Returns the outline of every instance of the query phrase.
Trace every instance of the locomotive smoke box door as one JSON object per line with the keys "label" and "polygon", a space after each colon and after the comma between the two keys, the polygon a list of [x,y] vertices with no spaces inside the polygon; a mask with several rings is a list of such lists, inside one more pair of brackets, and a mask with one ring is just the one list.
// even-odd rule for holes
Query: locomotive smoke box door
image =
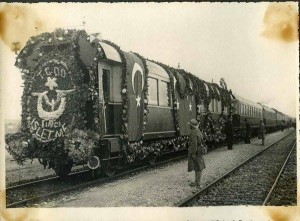
{"label": "locomotive smoke box door", "polygon": [[131,53],[124,52],[127,64],[127,74],[128,72],[127,79],[128,85],[127,85],[129,101],[128,108],[128,141],[137,141],[141,139],[143,132],[143,123],[144,101],[144,91],[145,77],[145,73],[142,61],[135,55]]}

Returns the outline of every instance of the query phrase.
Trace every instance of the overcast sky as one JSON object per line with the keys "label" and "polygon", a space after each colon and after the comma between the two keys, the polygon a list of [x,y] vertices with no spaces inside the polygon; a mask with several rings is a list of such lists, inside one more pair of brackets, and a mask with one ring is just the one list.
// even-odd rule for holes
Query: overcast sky
{"label": "overcast sky", "polygon": [[[81,25],[84,19],[86,23],[85,28],[89,33],[101,32],[103,38],[120,45],[123,50],[137,52],[147,58],[153,59],[174,67],[179,63],[182,68],[207,81],[219,82],[220,78],[224,78],[228,86],[235,93],[250,100],[257,102],[262,102],[292,116],[296,116],[296,103],[298,96],[298,72],[299,60],[298,41],[285,41],[269,38],[262,34],[265,28],[264,23],[264,16],[270,3],[173,3],[169,4],[141,3],[125,4],[34,4],[28,5],[32,14],[36,15],[44,24],[44,28],[50,28]],[[5,112],[4,117],[8,119],[20,118],[21,109],[20,100],[22,93],[22,82],[20,72],[14,66],[15,55],[10,50],[8,46],[1,41],[0,45],[1,49],[1,68],[3,95],[2,99]],[[13,41],[18,40],[18,34],[14,34]],[[18,26],[10,25],[11,29]]]}

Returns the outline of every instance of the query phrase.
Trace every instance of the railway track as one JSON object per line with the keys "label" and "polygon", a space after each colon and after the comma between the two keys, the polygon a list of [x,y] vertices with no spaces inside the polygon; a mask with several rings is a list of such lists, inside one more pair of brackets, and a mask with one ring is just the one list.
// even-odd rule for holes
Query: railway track
{"label": "railway track", "polygon": [[6,208],[13,208],[31,206],[45,201],[45,200],[58,195],[80,189],[110,182],[130,175],[145,170],[158,167],[169,163],[179,161],[187,158],[187,154],[182,154],[173,158],[164,160],[158,162],[154,165],[140,165],[129,170],[120,170],[120,172],[115,175],[111,177],[101,177],[98,179],[93,179],[92,176],[91,171],[82,171],[70,174],[67,178],[62,180],[58,177],[53,177],[45,179],[27,183],[9,187],[6,190]]}
{"label": "railway track", "polygon": [[264,205],[271,206],[296,206],[297,204],[297,158],[296,149],[298,148],[293,148],[288,158],[282,168],[276,180],[268,195],[269,197],[265,200]]}
{"label": "railway track", "polygon": [[246,160],[230,171],[190,196],[174,205],[178,207],[197,206],[211,206],[234,205],[264,205],[270,197],[288,159],[296,145],[294,131],[286,136],[278,140],[253,156]]}

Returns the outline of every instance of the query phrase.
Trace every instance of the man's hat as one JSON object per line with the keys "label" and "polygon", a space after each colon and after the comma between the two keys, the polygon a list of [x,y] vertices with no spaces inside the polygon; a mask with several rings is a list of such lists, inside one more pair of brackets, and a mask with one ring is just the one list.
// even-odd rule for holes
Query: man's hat
{"label": "man's hat", "polygon": [[188,122],[189,125],[195,128],[198,128],[199,124],[197,120],[195,119],[191,119],[190,122]]}

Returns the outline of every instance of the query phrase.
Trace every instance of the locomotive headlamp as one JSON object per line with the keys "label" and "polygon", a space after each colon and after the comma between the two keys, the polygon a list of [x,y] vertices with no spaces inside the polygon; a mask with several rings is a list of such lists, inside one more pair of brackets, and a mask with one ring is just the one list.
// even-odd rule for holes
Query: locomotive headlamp
{"label": "locomotive headlamp", "polygon": [[98,169],[96,168],[100,167],[100,161],[98,157],[97,156],[93,156],[91,157],[90,157],[87,163],[88,167],[93,170]]}

